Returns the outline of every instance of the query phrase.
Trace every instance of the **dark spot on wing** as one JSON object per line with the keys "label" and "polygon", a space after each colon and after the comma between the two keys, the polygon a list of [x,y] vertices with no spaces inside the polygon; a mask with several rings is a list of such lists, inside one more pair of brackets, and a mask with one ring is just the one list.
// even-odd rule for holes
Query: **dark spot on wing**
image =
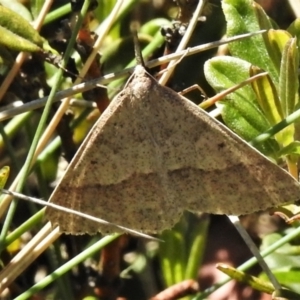
{"label": "dark spot on wing", "polygon": [[218,148],[219,150],[225,148],[225,143],[222,142],[218,144]]}

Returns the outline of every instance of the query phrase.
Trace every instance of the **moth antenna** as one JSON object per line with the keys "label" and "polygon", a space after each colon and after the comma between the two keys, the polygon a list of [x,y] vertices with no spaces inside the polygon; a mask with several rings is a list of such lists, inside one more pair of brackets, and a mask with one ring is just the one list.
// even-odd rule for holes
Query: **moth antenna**
{"label": "moth antenna", "polygon": [[131,32],[133,32],[133,38],[134,46],[135,56],[137,63],[137,65],[141,65],[141,66],[145,67],[145,66],[141,50],[140,43],[138,39],[137,29],[136,31],[135,29]]}

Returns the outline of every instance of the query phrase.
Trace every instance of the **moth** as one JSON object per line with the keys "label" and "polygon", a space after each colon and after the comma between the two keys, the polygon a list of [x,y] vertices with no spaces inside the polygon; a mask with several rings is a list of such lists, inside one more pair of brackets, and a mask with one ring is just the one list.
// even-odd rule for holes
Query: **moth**
{"label": "moth", "polygon": [[[149,233],[157,233],[173,227],[185,210],[217,214],[242,215],[296,201],[300,194],[300,184],[285,171],[273,163],[218,121],[210,116],[196,105],[180,96],[170,89],[162,86],[141,66],[137,66],[124,88],[114,99],[93,127],[67,169],[65,174],[55,189],[49,201],[138,231]],[[115,227],[96,223],[71,214],[66,214],[49,207],[46,210],[46,215],[53,225],[59,225],[61,231],[72,234],[97,233],[109,234],[121,230]]]}

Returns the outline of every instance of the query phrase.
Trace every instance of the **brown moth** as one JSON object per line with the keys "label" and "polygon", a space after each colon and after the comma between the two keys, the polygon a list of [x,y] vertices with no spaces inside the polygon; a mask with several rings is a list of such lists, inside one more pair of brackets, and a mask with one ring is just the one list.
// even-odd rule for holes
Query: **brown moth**
{"label": "brown moth", "polygon": [[[300,191],[300,184],[285,171],[273,163],[222,124],[191,102],[181,97],[170,89],[162,86],[140,66],[137,67],[122,92],[117,95],[96,123],[74,157],[65,174],[50,198],[51,202],[142,232],[155,233],[173,227],[185,210],[218,214],[241,215],[281,205],[299,199]],[[73,234],[94,234],[99,231],[105,234],[120,231],[117,227],[98,224],[71,214],[67,214],[48,207],[45,214],[53,225],[59,224],[61,231]]]}

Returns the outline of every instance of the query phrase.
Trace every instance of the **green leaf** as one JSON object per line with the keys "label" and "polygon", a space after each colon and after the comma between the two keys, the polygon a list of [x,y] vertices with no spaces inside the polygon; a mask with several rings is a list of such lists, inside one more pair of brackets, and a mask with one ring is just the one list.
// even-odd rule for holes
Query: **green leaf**
{"label": "green leaf", "polygon": [[[21,2],[22,1],[14,0],[0,0],[0,5],[2,5],[7,8],[17,13],[17,14],[21,16],[29,22],[33,21],[32,15],[26,7],[26,6],[19,2]],[[33,0],[29,2],[32,3]],[[41,1],[43,0],[39,0]]]}
{"label": "green leaf", "polygon": [[34,52],[42,52],[42,48],[18,35],[7,29],[1,26],[0,27],[0,37],[1,35],[0,43],[1,45],[6,47],[11,50],[17,51]]}
{"label": "green leaf", "polygon": [[268,33],[263,35],[266,47],[269,55],[279,75],[280,70],[280,66],[282,57],[282,53],[285,46],[288,41],[291,37],[290,35],[287,31],[281,30],[274,30],[272,29],[267,32]]}
{"label": "green leaf", "polygon": [[29,52],[38,52],[43,55],[44,58],[53,63],[53,60],[51,56],[48,52],[58,55],[57,51],[51,47],[45,39],[39,35],[39,33],[31,26],[29,22],[13,11],[5,7],[0,5],[0,46],[6,47],[7,49],[20,52],[20,51]]}
{"label": "green leaf", "polygon": [[208,228],[210,221],[208,216],[202,218],[196,222],[191,226],[192,230],[191,235],[191,244],[188,258],[185,271],[185,279],[196,279],[199,271],[199,266],[201,265],[204,253],[206,247],[207,239]]}
{"label": "green leaf", "polygon": [[[248,85],[227,96],[224,101],[221,101],[216,104],[221,110],[222,117],[226,125],[232,130],[247,141],[254,139],[257,136],[271,127],[270,123],[260,108],[253,89]],[[206,78],[210,85],[218,92],[225,90],[230,87],[244,81],[245,79],[249,78],[250,63],[240,59],[232,57],[216,57],[206,62],[204,66],[204,70]],[[256,147],[265,154],[274,158],[277,159],[276,153],[279,149],[279,145],[272,139],[260,144]]]}
{"label": "green leaf", "polygon": [[[270,77],[269,76],[265,76],[257,79],[256,81],[252,82],[252,87],[256,94],[257,100],[261,109],[268,120],[272,126],[273,126],[280,122],[285,117],[279,97],[278,92]],[[291,125],[278,132],[275,136],[275,138],[280,145],[287,145],[293,141],[294,129],[293,125]],[[254,67],[251,67],[250,74],[252,76],[260,73],[262,71]]]}
{"label": "green leaf", "polygon": [[270,294],[274,291],[274,287],[273,286],[269,281],[265,280],[265,281],[261,279],[251,275],[247,274],[232,267],[228,266],[224,264],[218,264],[217,267],[218,269],[233,279],[236,279],[237,281],[245,283],[253,288],[262,292]]}
{"label": "green leaf", "polygon": [[[261,28],[257,18],[257,6],[254,5],[254,1],[248,0],[224,0],[222,3],[222,7],[224,12],[227,24],[227,36],[229,37],[245,33],[257,31],[266,28]],[[241,58],[262,69],[269,72],[271,77],[275,84],[278,83],[278,74],[276,68],[273,64],[265,45],[262,35],[258,35],[253,37],[241,40],[237,42],[231,43],[228,45],[231,55]],[[261,25],[267,23],[267,21],[260,21]],[[271,26],[269,22],[269,25],[267,29]]]}
{"label": "green leaf", "polygon": [[[277,24],[274,24],[274,23],[265,12],[263,8],[258,4],[256,2],[252,1],[252,4],[251,4],[256,15],[257,21],[259,25],[259,28],[269,30],[274,28],[274,25],[277,29]],[[263,37],[265,36],[264,34]]]}
{"label": "green leaf", "polygon": [[[276,278],[280,283],[286,287],[288,287],[296,292],[300,293],[299,292],[300,290],[298,284],[299,286],[300,269],[296,268],[292,268],[288,270],[286,269],[272,270],[272,271]],[[267,280],[265,279],[267,278],[265,274],[261,274],[259,277],[263,280]],[[290,298],[293,299],[300,299],[298,298]]]}
{"label": "green leaf", "polygon": [[185,255],[185,242],[183,236],[179,231],[175,230],[167,230],[162,233],[161,238],[165,241],[160,246],[160,256],[162,268],[163,275],[166,286],[168,287],[184,280],[184,275],[186,263],[185,260],[186,256]]}
{"label": "green leaf", "polygon": [[[295,108],[299,100],[299,96],[298,92],[299,88],[298,74],[299,56],[296,38],[291,38],[286,44],[283,50],[280,70],[279,87],[278,89],[282,108],[285,118],[295,111]],[[295,129],[295,125],[291,124],[282,131],[281,132],[281,141],[282,145],[286,146],[294,141]]]}
{"label": "green leaf", "polygon": [[[17,36],[21,37],[29,42],[41,47],[45,41],[43,37],[41,37],[37,31],[30,25],[30,23],[18,14],[11,10],[5,7],[0,5],[0,26],[8,31],[15,34]],[[1,40],[2,38],[2,32],[1,34]]]}
{"label": "green leaf", "polygon": [[[284,269],[287,273],[291,268],[296,268],[294,267],[300,268],[300,265],[298,257],[294,255],[289,255],[288,253],[288,249],[289,251],[291,245],[290,243],[286,243],[286,244],[276,250],[276,251],[264,258],[266,262],[272,270],[279,270],[281,273]],[[281,239],[286,233],[274,233],[267,235],[263,238],[261,246],[260,245],[260,250],[262,251],[275,243]]]}
{"label": "green leaf", "polygon": [[297,38],[291,38],[285,45],[282,55],[281,66],[280,71],[279,92],[280,98],[284,112],[285,117],[289,115],[294,112],[299,97],[298,92],[299,86],[298,77],[299,55],[297,45]]}
{"label": "green leaf", "polygon": [[299,141],[295,141],[293,142],[292,142],[280,150],[279,153],[280,156],[285,156],[289,155],[294,154],[300,155],[300,143]]}
{"label": "green leaf", "polygon": [[[275,125],[283,119],[283,113],[281,108],[281,104],[279,98],[276,88],[269,76],[263,76],[252,82],[252,86],[254,91],[256,95],[257,100],[261,109],[271,125]],[[251,67],[250,71],[250,75],[253,76],[262,72],[260,69],[255,67]]]}

